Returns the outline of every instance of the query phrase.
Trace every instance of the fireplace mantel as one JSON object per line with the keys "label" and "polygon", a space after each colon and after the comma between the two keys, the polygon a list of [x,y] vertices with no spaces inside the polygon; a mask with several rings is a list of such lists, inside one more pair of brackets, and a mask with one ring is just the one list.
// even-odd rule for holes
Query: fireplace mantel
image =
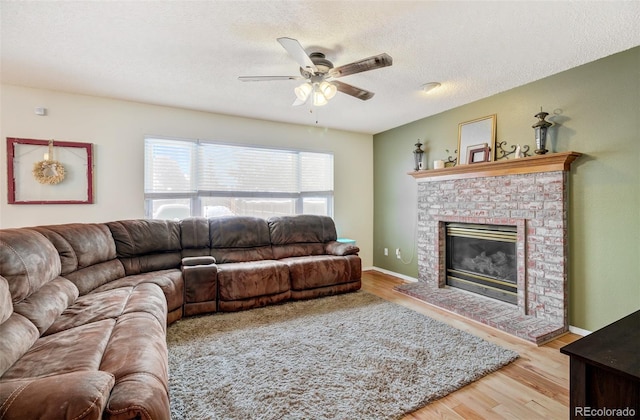
{"label": "fireplace mantel", "polygon": [[408,174],[421,181],[438,181],[469,178],[476,178],[506,175],[523,174],[557,171],[568,171],[572,162],[576,159],[581,156],[581,153],[571,151],[567,152],[552,153],[516,159],[507,159],[498,161],[461,165],[440,169],[422,170],[409,172]]}

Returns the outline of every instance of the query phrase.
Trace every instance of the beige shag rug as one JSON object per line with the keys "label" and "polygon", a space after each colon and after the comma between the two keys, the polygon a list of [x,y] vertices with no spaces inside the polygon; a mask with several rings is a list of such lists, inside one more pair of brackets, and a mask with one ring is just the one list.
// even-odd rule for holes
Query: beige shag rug
{"label": "beige shag rug", "polygon": [[233,313],[216,314],[180,320],[168,328],[171,410],[173,419],[393,419],[413,411],[509,363],[519,356],[515,353],[403,307],[359,290],[360,292]]}

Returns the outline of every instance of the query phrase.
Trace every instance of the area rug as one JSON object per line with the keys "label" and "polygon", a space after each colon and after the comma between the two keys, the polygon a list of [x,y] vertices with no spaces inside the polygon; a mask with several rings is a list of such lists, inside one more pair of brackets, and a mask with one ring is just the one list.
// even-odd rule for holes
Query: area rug
{"label": "area rug", "polygon": [[185,319],[170,325],[167,334],[169,353],[171,412],[174,419],[397,419],[509,363],[519,357],[516,353],[363,291],[233,313],[223,313]]}

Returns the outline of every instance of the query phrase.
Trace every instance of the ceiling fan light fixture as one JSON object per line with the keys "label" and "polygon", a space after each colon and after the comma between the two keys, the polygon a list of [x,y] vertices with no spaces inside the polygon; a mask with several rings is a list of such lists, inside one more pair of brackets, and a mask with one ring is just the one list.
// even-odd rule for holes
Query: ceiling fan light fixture
{"label": "ceiling fan light fixture", "polygon": [[327,100],[329,100],[334,97],[337,91],[337,87],[331,83],[326,81],[324,81],[319,85],[319,89]]}
{"label": "ceiling fan light fixture", "polygon": [[306,82],[293,89],[298,99],[304,102],[309,98],[309,96],[313,90],[313,88],[310,83]]}
{"label": "ceiling fan light fixture", "polygon": [[319,90],[315,90],[313,93],[313,105],[316,106],[322,106],[327,105],[328,101],[324,94]]}

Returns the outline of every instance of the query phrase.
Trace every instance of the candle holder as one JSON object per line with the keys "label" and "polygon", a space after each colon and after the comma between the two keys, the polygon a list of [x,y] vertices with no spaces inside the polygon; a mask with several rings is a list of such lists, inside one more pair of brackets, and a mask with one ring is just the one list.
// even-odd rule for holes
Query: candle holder
{"label": "candle holder", "polygon": [[535,153],[540,155],[545,154],[549,151],[546,148],[546,141],[547,131],[549,127],[554,125],[544,119],[550,114],[544,112],[541,107],[541,111],[535,115],[539,120],[531,127],[535,129],[536,148]]}
{"label": "candle holder", "polygon": [[423,156],[424,152],[421,148],[422,144],[419,139],[418,142],[415,144],[416,148],[413,152],[414,156],[414,161],[415,165],[414,170],[417,171],[421,170],[423,166]]}

